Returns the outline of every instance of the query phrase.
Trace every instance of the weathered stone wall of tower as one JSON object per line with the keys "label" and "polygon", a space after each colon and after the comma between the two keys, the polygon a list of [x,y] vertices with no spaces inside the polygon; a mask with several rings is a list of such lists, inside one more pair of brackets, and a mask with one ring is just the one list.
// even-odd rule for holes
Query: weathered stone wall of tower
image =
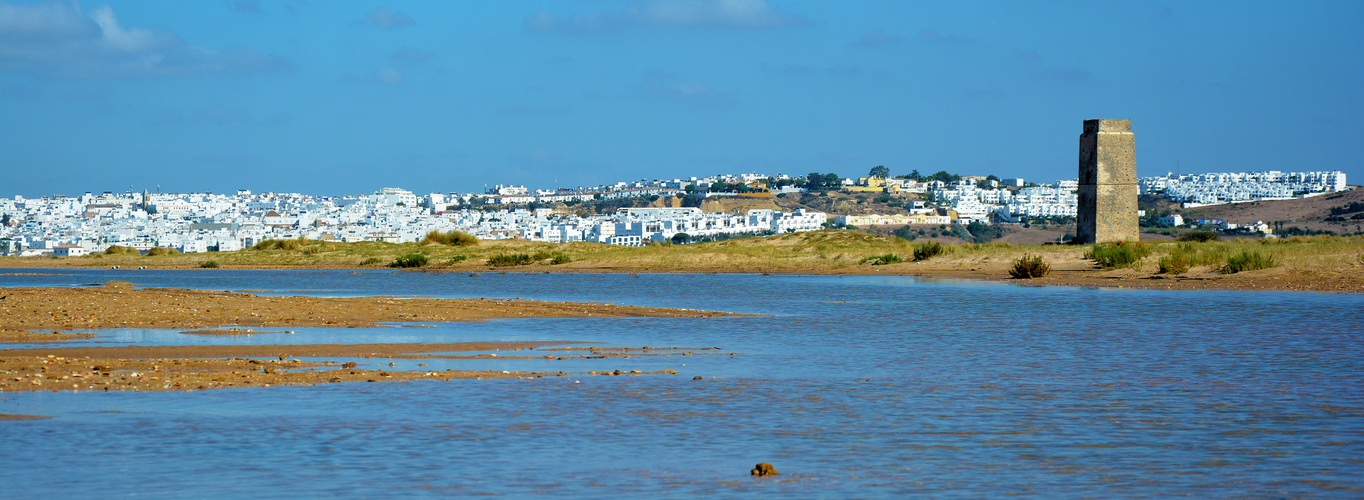
{"label": "weathered stone wall of tower", "polygon": [[1097,119],[1084,121],[1084,132],[1080,137],[1077,227],[1076,242],[1083,244],[1119,241],[1139,241],[1139,234],[1137,199],[1138,195],[1134,143],[1130,120]]}

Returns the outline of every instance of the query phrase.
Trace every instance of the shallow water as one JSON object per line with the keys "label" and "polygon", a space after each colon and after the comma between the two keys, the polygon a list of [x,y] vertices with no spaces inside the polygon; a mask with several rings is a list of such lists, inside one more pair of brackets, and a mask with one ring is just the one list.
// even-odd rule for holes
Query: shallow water
{"label": "shallow water", "polygon": [[[709,309],[769,314],[746,318],[550,319],[441,324],[434,328],[295,329],[296,333],[210,338],[160,330],[110,330],[86,344],[459,342],[477,340],[573,340],[617,346],[716,346],[737,356],[686,356],[593,360],[421,360],[432,368],[565,371],[676,369],[679,375],[360,384],[144,394],[39,393],[5,394],[0,412],[54,416],[48,421],[0,422],[0,487],[29,496],[62,495],[356,496],[501,494],[718,496],[885,497],[919,494],[978,497],[1012,494],[1055,497],[1168,496],[1358,497],[1364,494],[1364,371],[1361,300],[1357,295],[1263,292],[1106,290],[882,277],[683,275],[452,274],[373,272],[37,270],[69,276],[0,276],[0,286],[71,286],[116,279],[152,286],[237,290],[282,290],[286,294],[530,298]],[[771,462],[783,473],[774,479],[751,479],[746,472],[757,462]],[[392,360],[410,369],[415,360]]]}

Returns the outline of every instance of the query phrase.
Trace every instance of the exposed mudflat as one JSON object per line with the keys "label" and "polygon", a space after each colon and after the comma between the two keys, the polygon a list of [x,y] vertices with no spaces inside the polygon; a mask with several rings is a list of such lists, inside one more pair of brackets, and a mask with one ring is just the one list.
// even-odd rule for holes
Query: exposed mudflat
{"label": "exposed mudflat", "polygon": [[175,328],[212,330],[227,326],[242,327],[338,326],[345,327],[365,327],[391,322],[450,322],[513,318],[622,317],[709,317],[735,315],[722,312],[582,303],[495,299],[441,299],[386,297],[358,297],[336,298],[259,296],[245,293],[179,289],[136,289],[129,283],[111,282],[84,288],[10,288],[0,293],[0,332],[27,331],[31,332],[70,331],[99,328]]}
{"label": "exposed mudflat", "polygon": [[[86,288],[16,288],[4,290],[0,305],[0,342],[19,343],[50,342],[94,336],[88,333],[63,334],[58,331],[106,328],[186,328],[185,333],[207,335],[244,335],[286,332],[280,327],[358,327],[390,322],[435,322],[478,321],[503,318],[632,317],[711,317],[737,315],[723,312],[625,306],[595,303],[564,303],[517,300],[468,299],[267,297],[241,293],[178,289],[135,289],[131,284],[114,282]],[[502,378],[532,378],[569,375],[563,372],[548,373],[476,371],[406,371],[377,369],[343,361],[304,362],[293,358],[419,358],[474,359],[493,356],[486,351],[527,351],[512,357],[554,359],[715,354],[712,348],[621,348],[531,353],[537,347],[574,343],[565,341],[538,342],[479,342],[436,344],[347,344],[206,346],[52,347],[0,350],[0,391],[69,390],[181,390],[352,382]],[[665,372],[587,372],[591,375],[625,375]],[[454,354],[477,351],[485,354]]]}
{"label": "exposed mudflat", "polygon": [[[420,344],[269,346],[189,346],[46,349],[36,352],[13,350],[0,357],[0,392],[45,391],[170,391],[322,384],[326,383],[472,379],[533,378],[576,375],[619,375],[676,374],[671,370],[647,372],[595,371],[586,373],[477,371],[462,370],[422,371],[385,370],[378,361],[366,362],[365,368],[353,361],[304,362],[284,354],[276,356],[265,353],[288,350],[309,357],[369,358],[401,358],[406,353],[439,351],[444,352],[529,349],[534,343],[467,343],[463,344]],[[221,358],[235,355],[253,356],[267,359]],[[428,357],[475,358],[480,356],[433,356]]]}

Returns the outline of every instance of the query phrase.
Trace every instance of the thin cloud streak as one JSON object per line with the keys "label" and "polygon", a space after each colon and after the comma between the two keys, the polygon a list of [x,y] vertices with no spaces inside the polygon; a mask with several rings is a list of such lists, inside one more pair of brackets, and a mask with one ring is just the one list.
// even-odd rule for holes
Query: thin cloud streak
{"label": "thin cloud streak", "polygon": [[622,12],[596,12],[564,19],[543,9],[525,18],[524,27],[527,31],[543,33],[586,34],[616,31],[634,27],[664,26],[735,29],[762,29],[803,26],[809,24],[807,20],[772,7],[763,0],[654,0],[632,5]]}
{"label": "thin cloud streak", "polygon": [[392,10],[386,7],[381,7],[372,12],[364,14],[364,19],[358,20],[351,24],[355,27],[375,27],[385,29],[394,29],[406,26],[412,26],[417,23],[409,16],[403,13]]}

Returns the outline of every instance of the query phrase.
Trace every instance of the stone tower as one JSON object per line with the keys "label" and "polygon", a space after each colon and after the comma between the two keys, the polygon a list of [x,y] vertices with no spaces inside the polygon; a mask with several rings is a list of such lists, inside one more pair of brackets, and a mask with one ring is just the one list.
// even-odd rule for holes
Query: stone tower
{"label": "stone tower", "polygon": [[1084,132],[1080,135],[1077,228],[1075,243],[1086,244],[1119,241],[1139,241],[1138,208],[1137,202],[1138,192],[1135,161],[1134,140],[1130,120],[1106,119],[1084,120]]}

